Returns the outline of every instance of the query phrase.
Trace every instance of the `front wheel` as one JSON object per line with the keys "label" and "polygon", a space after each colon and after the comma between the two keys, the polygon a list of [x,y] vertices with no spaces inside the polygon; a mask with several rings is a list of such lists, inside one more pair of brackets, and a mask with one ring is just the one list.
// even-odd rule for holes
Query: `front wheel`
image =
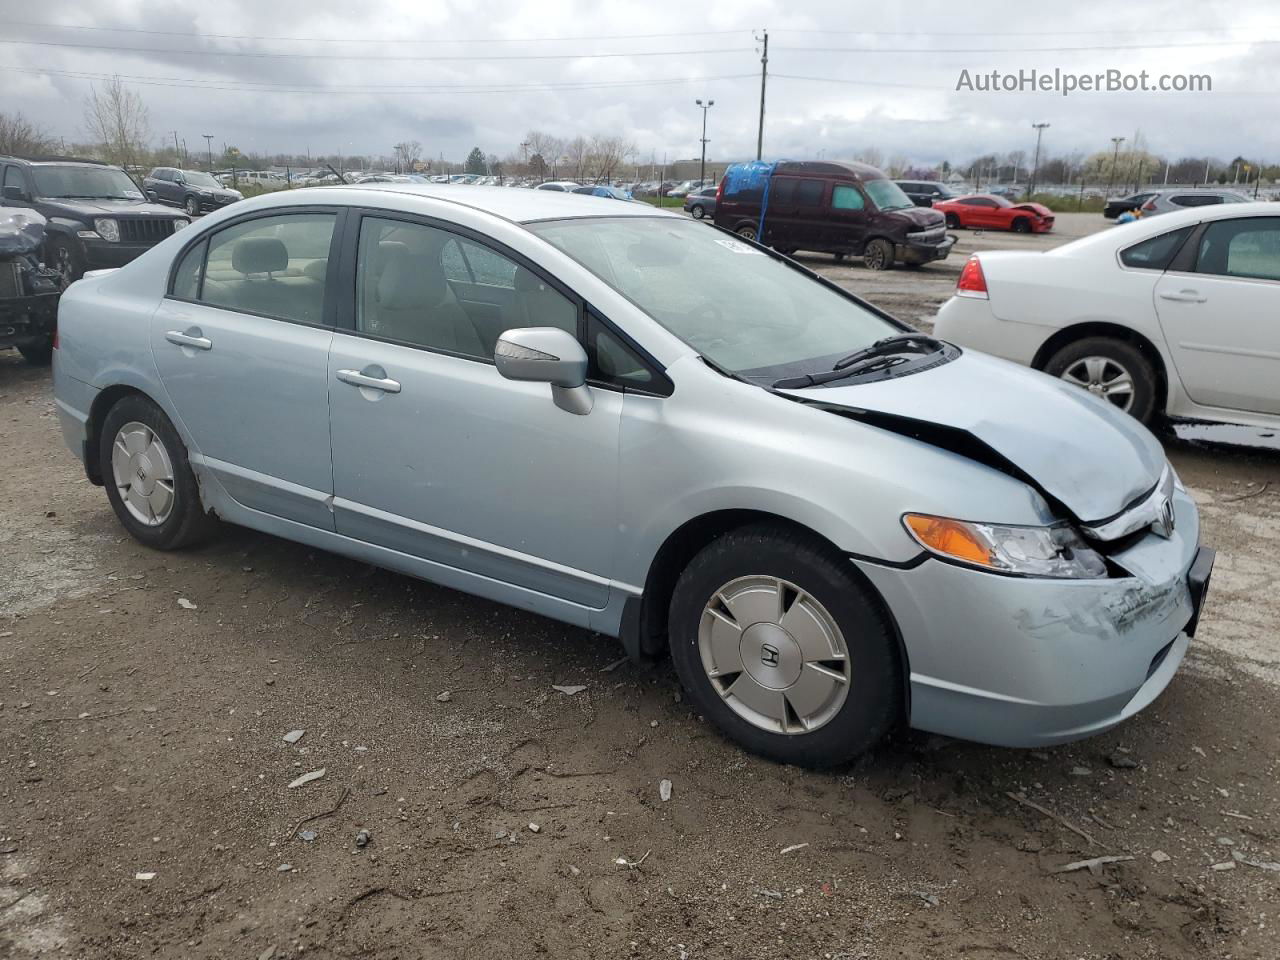
{"label": "front wheel", "polygon": [[956,214],[948,213],[945,216],[947,229],[959,229],[961,225],[959,218]]}
{"label": "front wheel", "polygon": [[184,209],[187,214],[193,218],[199,215],[200,210],[198,198],[194,196],[188,196],[184,203]]}
{"label": "front wheel", "polygon": [[1152,364],[1138,348],[1128,342],[1108,337],[1090,337],[1067,345],[1053,354],[1045,365],[1044,372],[1086,390],[1144,423],[1150,423],[1155,413],[1158,381]]}
{"label": "front wheel", "polygon": [[1023,217],[1018,217],[1013,222],[1012,227],[1015,233],[1031,233],[1031,221]]}
{"label": "front wheel", "polygon": [[879,271],[891,268],[894,261],[894,246],[887,239],[877,238],[867,244],[863,257],[865,266],[869,269]]}
{"label": "front wheel", "polygon": [[706,216],[703,206],[694,204],[690,210],[691,215],[694,219],[701,220]]}
{"label": "front wheel", "polygon": [[725,534],[698,553],[679,577],[670,606],[669,627],[672,658],[680,680],[699,711],[745,748],[784,763],[822,768],[845,763],[876,744],[903,714],[903,678],[896,638],[876,596],[850,571],[847,559],[817,539],[779,525],[762,522]]}
{"label": "front wheel", "polygon": [[746,240],[755,241],[757,237],[756,227],[752,225],[745,225],[738,227],[735,231],[736,235]]}
{"label": "front wheel", "polygon": [[46,366],[52,361],[53,339],[50,337],[37,343],[21,345],[17,348],[24,359],[30,364],[37,366]]}
{"label": "front wheel", "polygon": [[104,419],[99,442],[100,468],[109,501],[121,524],[137,541],[159,550],[174,550],[197,543],[216,530],[216,519],[204,511],[195,477],[188,461],[186,448],[166,415],[151,400],[136,394],[123,398],[112,407]]}

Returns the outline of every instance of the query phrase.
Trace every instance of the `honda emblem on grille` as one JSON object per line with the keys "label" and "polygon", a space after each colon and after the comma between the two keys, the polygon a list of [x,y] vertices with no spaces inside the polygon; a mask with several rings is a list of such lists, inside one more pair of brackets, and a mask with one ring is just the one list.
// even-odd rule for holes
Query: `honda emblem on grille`
{"label": "honda emblem on grille", "polygon": [[1176,526],[1176,516],[1173,502],[1171,498],[1165,498],[1160,506],[1158,519],[1152,524],[1152,531],[1166,539],[1171,538]]}

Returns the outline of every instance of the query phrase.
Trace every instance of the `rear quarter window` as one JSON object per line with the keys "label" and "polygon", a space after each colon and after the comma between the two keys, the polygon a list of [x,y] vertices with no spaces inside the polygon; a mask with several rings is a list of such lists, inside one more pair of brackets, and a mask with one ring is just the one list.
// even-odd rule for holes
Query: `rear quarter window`
{"label": "rear quarter window", "polygon": [[1128,267],[1139,269],[1166,270],[1187,238],[1194,228],[1187,226],[1143,241],[1126,248],[1120,252],[1121,262]]}

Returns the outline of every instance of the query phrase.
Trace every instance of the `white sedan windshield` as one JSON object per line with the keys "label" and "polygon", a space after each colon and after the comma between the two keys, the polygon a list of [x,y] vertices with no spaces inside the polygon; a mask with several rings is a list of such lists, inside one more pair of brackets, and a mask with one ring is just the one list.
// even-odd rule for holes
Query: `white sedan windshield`
{"label": "white sedan windshield", "polygon": [[777,375],[780,369],[800,364],[808,369],[823,358],[843,356],[901,330],[796,269],[727,234],[697,223],[668,217],[567,219],[530,224],[530,229],[575,259],[716,365],[739,374]]}

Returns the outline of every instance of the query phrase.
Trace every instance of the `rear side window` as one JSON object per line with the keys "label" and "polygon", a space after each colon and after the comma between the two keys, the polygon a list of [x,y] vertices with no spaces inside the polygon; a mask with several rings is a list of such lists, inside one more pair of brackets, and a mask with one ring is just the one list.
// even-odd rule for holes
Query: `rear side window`
{"label": "rear side window", "polygon": [[1120,259],[1125,266],[1133,268],[1159,270],[1163,271],[1167,268],[1194,227],[1189,226],[1153,237],[1125,249],[1120,254]]}
{"label": "rear side window", "polygon": [[1170,198],[1170,202],[1180,206],[1189,207],[1219,204],[1223,202],[1223,198],[1218,195],[1204,194],[1193,194],[1191,195],[1178,195]]}
{"label": "rear side window", "polygon": [[769,189],[769,199],[770,203],[781,205],[795,203],[797,181],[788,178],[774,177]]}
{"label": "rear side window", "polygon": [[286,320],[315,324],[322,321],[329,252],[336,216],[328,213],[304,213],[261,218],[229,226],[210,237],[199,301],[234,310]]}
{"label": "rear side window", "polygon": [[865,203],[861,193],[854,186],[837,184],[833,187],[832,196],[832,208],[840,210],[864,210]]}
{"label": "rear side window", "polygon": [[180,299],[196,301],[199,297],[208,243],[207,240],[199,243],[188,251],[181,260],[175,272],[172,295]]}
{"label": "rear side window", "polygon": [[796,190],[796,203],[800,206],[811,207],[820,206],[825,192],[825,181],[807,179],[799,181]]}
{"label": "rear side window", "polygon": [[1210,224],[1201,237],[1198,253],[1196,272],[1238,278],[1280,280],[1280,217],[1260,217],[1218,221]]}

